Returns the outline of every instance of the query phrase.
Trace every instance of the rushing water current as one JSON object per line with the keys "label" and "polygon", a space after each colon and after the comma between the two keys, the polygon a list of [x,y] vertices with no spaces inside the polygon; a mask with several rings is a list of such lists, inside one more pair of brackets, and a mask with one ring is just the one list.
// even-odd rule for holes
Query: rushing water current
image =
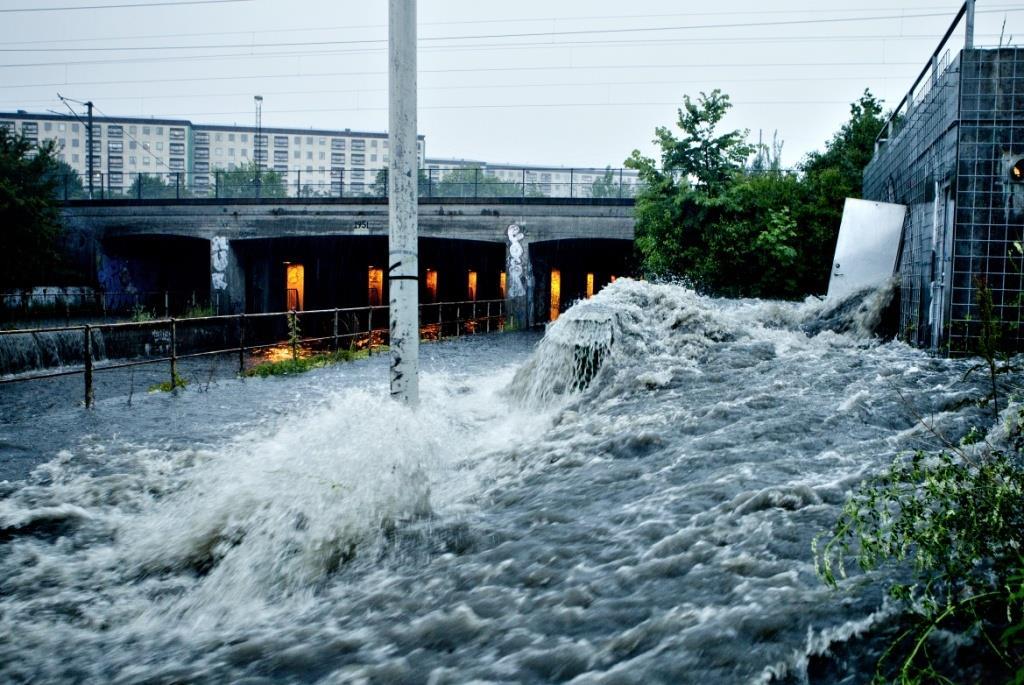
{"label": "rushing water current", "polygon": [[[904,450],[929,446],[934,439],[917,418],[955,438],[982,418],[954,407],[973,391],[959,380],[967,363],[868,338],[880,293],[827,313],[820,303],[724,302],[700,297],[685,288],[621,280],[552,323],[545,335],[494,335],[423,347],[422,407],[411,412],[386,398],[386,360],[374,359],[291,378],[223,382],[199,392],[102,401],[97,409],[3,419],[0,448],[38,463],[27,477],[0,482],[0,682],[187,683],[191,682],[458,683],[470,682],[687,683],[807,682],[812,658],[888,619],[878,585],[854,577],[838,592],[825,588],[813,573],[810,540],[834,520],[850,488]],[[860,682],[869,675],[838,671],[820,678]]]}

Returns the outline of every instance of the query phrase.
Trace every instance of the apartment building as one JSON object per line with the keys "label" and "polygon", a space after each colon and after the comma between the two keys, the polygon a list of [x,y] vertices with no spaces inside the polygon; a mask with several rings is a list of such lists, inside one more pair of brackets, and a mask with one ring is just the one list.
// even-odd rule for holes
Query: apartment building
{"label": "apartment building", "polygon": [[[257,161],[261,167],[282,174],[290,195],[333,195],[364,192],[372,186],[380,170],[388,165],[388,137],[386,133],[343,130],[264,127],[258,134],[255,127],[195,124],[187,120],[176,120],[97,116],[93,118],[93,157],[94,184],[106,193],[115,195],[127,192],[139,174],[160,174],[197,195],[215,194],[218,170],[229,171]],[[56,141],[59,156],[87,182],[89,158],[87,126],[73,115],[19,112],[0,112],[0,126],[21,133],[34,142]],[[424,160],[425,138],[421,134],[417,143],[420,163]]]}
{"label": "apartment building", "polygon": [[527,195],[533,194],[548,197],[611,197],[615,196],[634,197],[639,181],[639,176],[636,170],[621,168],[573,168],[561,166],[545,166],[490,163],[478,160],[430,158],[425,165],[430,182],[441,182],[448,173],[460,170],[479,169],[479,174],[518,187]]}

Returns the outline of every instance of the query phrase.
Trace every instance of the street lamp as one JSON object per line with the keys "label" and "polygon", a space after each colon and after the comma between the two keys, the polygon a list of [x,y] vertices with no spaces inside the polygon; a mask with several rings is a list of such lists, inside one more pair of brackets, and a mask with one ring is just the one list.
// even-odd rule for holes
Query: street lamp
{"label": "street lamp", "polygon": [[256,130],[255,153],[256,170],[255,181],[256,197],[260,197],[261,191],[261,180],[262,160],[261,156],[262,144],[262,130],[261,117],[263,97],[260,95],[254,95],[255,111],[255,120]]}

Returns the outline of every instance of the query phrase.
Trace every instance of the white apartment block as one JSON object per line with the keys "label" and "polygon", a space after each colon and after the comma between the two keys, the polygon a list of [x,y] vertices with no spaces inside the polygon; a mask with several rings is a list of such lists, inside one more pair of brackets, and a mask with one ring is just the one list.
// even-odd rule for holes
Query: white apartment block
{"label": "white apartment block", "polygon": [[[256,127],[194,124],[190,121],[96,116],[93,120],[93,155],[94,183],[110,194],[124,194],[139,174],[159,174],[168,182],[181,184],[195,195],[215,195],[218,171],[230,171],[257,161],[262,168],[278,172],[284,177],[290,195],[297,195],[300,188],[308,195],[360,194],[372,186],[380,170],[388,165],[388,135],[380,132],[263,127],[258,141]],[[85,124],[71,115],[43,114],[20,111],[13,113],[0,112],[0,126],[17,132],[38,143],[48,140],[56,141],[59,156],[87,182],[88,166],[88,138]],[[424,158],[425,138],[419,135],[418,152],[421,165]]]}
{"label": "white apartment block", "polygon": [[[196,124],[187,120],[97,116],[93,118],[93,185],[105,195],[127,195],[140,174],[159,175],[165,182],[195,196],[217,196],[219,172],[234,170],[257,161],[262,168],[282,174],[289,195],[321,196],[358,195],[371,192],[380,170],[388,168],[388,134],[380,132],[264,127],[258,142],[256,127]],[[545,167],[532,165],[494,164],[478,160],[425,158],[425,137],[418,136],[418,161],[432,182],[438,182],[451,170],[472,168],[525,189],[524,193],[556,197],[592,197],[596,182],[607,179],[608,169],[592,168]],[[88,184],[88,136],[84,122],[71,115],[0,111],[0,124],[38,143],[55,140],[58,155]],[[636,170],[612,168],[610,184],[605,183],[604,196],[633,196],[639,179]]]}
{"label": "white apartment block", "polygon": [[479,173],[525,188],[526,194],[534,193],[549,197],[593,197],[594,184],[598,182],[605,183],[604,192],[612,196],[619,195],[618,188],[622,188],[621,197],[634,197],[640,177],[636,170],[621,168],[574,168],[559,166],[547,166],[504,164],[495,164],[477,160],[432,158],[427,160],[425,166],[429,179],[434,182],[442,180],[447,172],[462,169],[480,169]]}

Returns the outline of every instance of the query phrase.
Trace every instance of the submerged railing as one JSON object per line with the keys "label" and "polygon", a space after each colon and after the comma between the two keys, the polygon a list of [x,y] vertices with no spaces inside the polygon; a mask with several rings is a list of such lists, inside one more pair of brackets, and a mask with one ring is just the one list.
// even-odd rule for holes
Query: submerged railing
{"label": "submerged railing", "polygon": [[[44,338],[49,348],[70,350],[71,360],[55,356],[57,371],[0,376],[0,385],[78,375],[83,375],[84,404],[88,408],[94,404],[94,376],[97,372],[156,364],[168,364],[168,388],[179,387],[178,361],[185,359],[237,354],[237,370],[240,375],[245,373],[247,357],[255,352],[281,348],[284,358],[300,356],[300,351],[337,351],[343,349],[365,349],[370,353],[388,342],[389,307],[381,305],[347,308],[159,319],[137,322],[104,323],[30,329],[0,330],[0,343],[10,342],[15,335],[37,347]],[[431,340],[505,330],[506,314],[504,299],[420,304],[419,311],[421,340]],[[64,368],[69,361],[75,368]]]}

